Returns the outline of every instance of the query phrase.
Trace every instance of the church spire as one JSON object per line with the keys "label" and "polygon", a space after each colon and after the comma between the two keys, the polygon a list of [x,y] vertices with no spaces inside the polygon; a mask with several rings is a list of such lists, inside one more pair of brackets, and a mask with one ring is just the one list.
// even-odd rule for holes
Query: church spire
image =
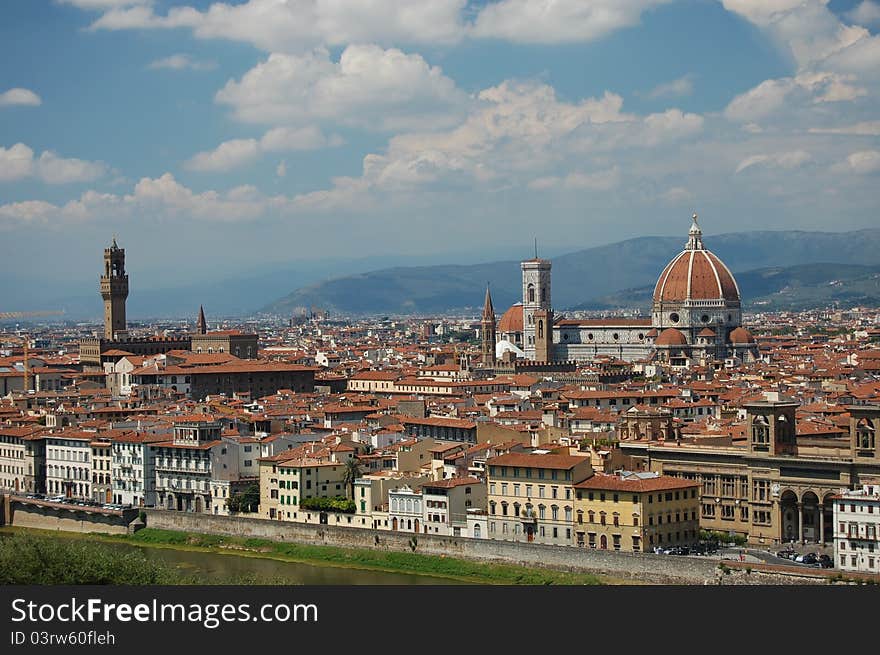
{"label": "church spire", "polygon": [[495,314],[488,282],[481,321],[481,358],[482,362],[485,367],[493,367],[496,362],[496,325]]}
{"label": "church spire", "polygon": [[695,212],[692,217],[692,225],[689,231],[689,237],[686,246],[686,250],[700,250],[704,249],[702,238],[702,232],[698,222],[698,217]]}
{"label": "church spire", "polygon": [[207,330],[206,320],[202,304],[200,305],[199,314],[196,329],[197,334],[206,334]]}
{"label": "church spire", "polygon": [[487,285],[486,292],[482,317],[483,320],[490,320],[495,321],[495,315],[494,308],[492,302],[490,291],[489,282]]}

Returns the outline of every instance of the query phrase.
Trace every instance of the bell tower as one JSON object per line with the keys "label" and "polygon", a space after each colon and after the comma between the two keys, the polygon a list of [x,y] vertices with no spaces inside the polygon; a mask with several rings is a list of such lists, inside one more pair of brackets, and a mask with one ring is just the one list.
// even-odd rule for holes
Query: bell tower
{"label": "bell tower", "polygon": [[[537,340],[547,339],[552,343],[551,267],[551,262],[537,257],[537,245],[535,246],[535,258],[521,262],[523,290],[523,348],[526,359],[533,360],[538,359],[536,349]],[[542,317],[544,334],[539,338],[536,332],[537,322],[536,314],[539,310],[547,313]],[[542,356],[547,357],[548,353],[546,344],[542,344]]]}
{"label": "bell tower", "polygon": [[495,314],[488,284],[487,285],[486,293],[481,321],[481,346],[482,362],[485,367],[493,367],[496,363],[496,323]]}
{"label": "bell tower", "polygon": [[115,236],[114,237],[111,246],[104,250],[104,270],[100,280],[100,292],[104,302],[104,338],[110,340],[127,336],[126,309],[126,301],[129,289],[128,276],[125,270],[125,250],[118,247]]}

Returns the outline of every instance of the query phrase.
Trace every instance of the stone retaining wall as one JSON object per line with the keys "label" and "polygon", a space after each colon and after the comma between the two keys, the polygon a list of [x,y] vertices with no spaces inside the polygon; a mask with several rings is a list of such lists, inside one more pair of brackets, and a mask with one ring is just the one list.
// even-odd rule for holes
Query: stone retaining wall
{"label": "stone retaining wall", "polygon": [[562,546],[551,546],[459,537],[392,532],[324,525],[311,525],[254,518],[219,516],[162,510],[147,510],[147,527],[209,534],[260,538],[306,544],[398,551],[411,551],[427,555],[448,556],[471,560],[499,562],[596,573],[617,578],[665,583],[698,584],[713,580],[717,562],[708,559],[596,550]]}

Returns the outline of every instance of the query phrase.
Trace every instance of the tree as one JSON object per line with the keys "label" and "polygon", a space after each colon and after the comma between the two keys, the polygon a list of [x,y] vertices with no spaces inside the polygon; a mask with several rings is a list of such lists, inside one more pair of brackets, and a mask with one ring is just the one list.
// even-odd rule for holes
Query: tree
{"label": "tree", "polygon": [[227,498],[226,505],[230,512],[255,512],[258,508],[260,500],[259,486],[251,484],[244,492],[237,493]]}
{"label": "tree", "polygon": [[343,476],[343,483],[349,493],[349,498],[354,499],[354,486],[355,482],[362,474],[359,461],[356,457],[351,457],[346,461]]}

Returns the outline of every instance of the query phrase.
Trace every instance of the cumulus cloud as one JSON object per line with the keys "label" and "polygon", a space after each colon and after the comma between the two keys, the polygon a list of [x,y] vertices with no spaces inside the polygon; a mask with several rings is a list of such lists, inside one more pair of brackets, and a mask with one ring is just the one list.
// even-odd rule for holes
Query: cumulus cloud
{"label": "cumulus cloud", "polygon": [[216,68],[216,62],[210,61],[199,61],[186,54],[176,54],[153,61],[148,65],[148,69],[154,70],[165,69],[178,71],[183,70],[203,71]]}
{"label": "cumulus cloud", "polygon": [[851,74],[842,74],[827,72],[806,72],[793,77],[766,80],[748,91],[735,97],[725,109],[724,114],[730,120],[741,122],[760,120],[784,108],[790,112],[792,108],[819,104],[852,101],[868,94],[866,89],[855,85],[856,77]]}
{"label": "cumulus cloud", "polygon": [[30,177],[35,177],[49,184],[60,184],[93,181],[106,173],[106,166],[100,162],[94,162],[73,158],[63,158],[51,151],[45,151],[37,158],[31,148],[21,142],[8,148],[0,147],[0,181],[12,181]]}
{"label": "cumulus cloud", "polygon": [[250,70],[239,80],[230,80],[216,95],[217,102],[231,107],[235,118],[245,122],[271,124],[298,124],[326,121],[373,130],[385,131],[447,125],[461,115],[467,97],[438,67],[429,65],[420,55],[404,53],[396,49],[385,50],[375,45],[359,46],[352,45],[343,50],[338,62],[333,62],[325,49],[302,55],[273,54]]}
{"label": "cumulus cloud", "polygon": [[792,169],[801,167],[812,160],[812,156],[808,152],[801,150],[771,154],[759,154],[750,156],[742,160],[738,165],[735,172],[739,173],[749,168],[758,166],[775,167],[786,169]]}
{"label": "cumulus cloud", "polygon": [[451,129],[413,132],[392,137],[383,153],[371,153],[364,157],[362,176],[334,179],[334,186],[296,199],[314,208],[334,208],[354,205],[374,194],[393,191],[399,195],[416,190],[454,190],[524,187],[538,190],[565,189],[588,193],[607,191],[623,183],[622,167],[612,161],[592,171],[581,171],[580,164],[587,155],[599,161],[626,156],[638,158],[643,149],[673,143],[698,133],[703,127],[703,117],[674,109],[643,117],[622,112],[622,97],[608,92],[599,97],[570,102],[560,100],[551,86],[534,82],[506,81],[478,93],[477,102],[463,121]]}
{"label": "cumulus cloud", "polygon": [[56,224],[112,218],[116,219],[122,216],[139,216],[152,219],[164,219],[168,218],[223,222],[251,221],[272,212],[284,211],[292,207],[291,199],[281,196],[267,196],[251,186],[240,186],[224,191],[211,190],[196,192],[178,182],[171,173],[166,173],[157,178],[144,177],[137,182],[130,193],[122,195],[103,193],[92,190],[84,192],[79,198],[60,205],[40,200],[31,200],[0,205],[0,218],[8,225],[35,222]]}
{"label": "cumulus cloud", "polygon": [[248,43],[267,52],[300,52],[324,45],[337,46],[353,43],[454,43],[462,37],[464,30],[461,13],[468,0],[433,0],[429,2],[412,2],[408,0],[373,0],[369,2],[340,2],[336,0],[251,0],[238,4],[215,2],[203,11],[190,6],[173,7],[164,15],[158,14],[149,6],[123,6],[107,11],[92,24],[92,29],[100,30],[191,28],[196,37],[206,39],[226,39]]}
{"label": "cumulus cloud", "polygon": [[671,97],[679,97],[688,96],[693,93],[693,75],[689,74],[675,80],[660,84],[644,95],[647,97],[653,99]]}
{"label": "cumulus cloud", "polygon": [[186,167],[191,170],[205,172],[212,171],[228,171],[255,161],[264,153],[290,151],[311,150],[340,145],[343,143],[341,137],[334,135],[328,138],[317,127],[310,126],[302,128],[275,128],[265,133],[261,139],[235,139],[224,142],[213,150],[198,153],[186,163]]}
{"label": "cumulus cloud", "polygon": [[478,13],[470,33],[477,37],[504,39],[522,43],[548,43],[581,42],[595,40],[613,31],[637,24],[643,12],[671,0],[592,0],[588,3],[581,0],[501,0],[487,5]]}
{"label": "cumulus cloud", "polygon": [[855,151],[844,160],[834,167],[837,172],[850,172],[861,175],[867,175],[880,171],[880,151],[875,150]]}
{"label": "cumulus cloud", "polygon": [[28,89],[16,87],[8,90],[0,94],[0,107],[9,106],[37,106],[41,105],[42,101],[39,95]]}
{"label": "cumulus cloud", "polygon": [[432,0],[426,3],[407,0],[372,0],[368,2],[342,2],[334,0],[250,0],[237,4],[216,1],[204,9],[185,5],[170,8],[165,14],[157,13],[150,2],[107,0],[105,7],[98,6],[102,1],[81,0],[83,8],[103,9],[104,13],[92,23],[92,29],[101,30],[190,28],[198,39],[226,39],[248,43],[267,52],[299,53],[320,46],[340,46],[353,43],[408,44],[454,44],[466,37],[500,39],[523,43],[555,43],[592,41],[617,30],[638,24],[643,13],[670,0],[501,0],[479,7],[469,6],[468,0]]}

